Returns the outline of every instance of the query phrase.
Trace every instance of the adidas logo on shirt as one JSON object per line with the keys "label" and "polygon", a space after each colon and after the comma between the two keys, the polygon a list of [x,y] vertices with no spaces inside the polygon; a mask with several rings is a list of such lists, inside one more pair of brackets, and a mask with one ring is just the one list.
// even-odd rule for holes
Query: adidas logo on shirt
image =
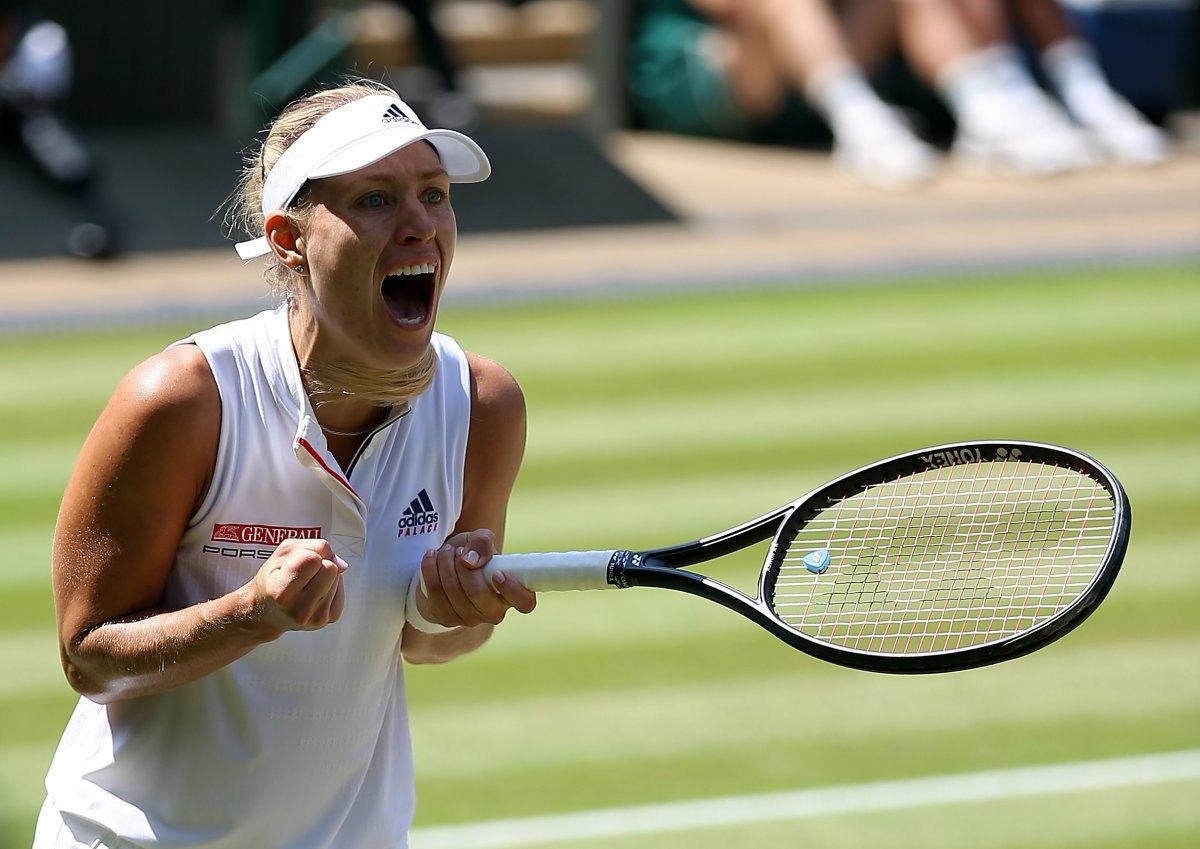
{"label": "adidas logo on shirt", "polygon": [[439,514],[435,509],[426,490],[422,489],[403,512],[398,522],[398,536],[409,536],[430,533],[438,529],[440,518]]}
{"label": "adidas logo on shirt", "polygon": [[413,123],[413,119],[406,114],[397,104],[391,104],[383,115],[381,120],[385,123],[393,123],[398,122]]}

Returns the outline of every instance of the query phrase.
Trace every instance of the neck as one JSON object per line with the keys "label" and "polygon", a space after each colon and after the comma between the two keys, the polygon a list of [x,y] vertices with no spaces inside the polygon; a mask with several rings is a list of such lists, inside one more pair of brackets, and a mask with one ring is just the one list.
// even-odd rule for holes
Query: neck
{"label": "neck", "polygon": [[435,375],[437,359],[431,344],[427,347],[421,359],[409,366],[398,368],[383,368],[332,356],[319,342],[320,325],[307,310],[304,316],[293,300],[290,317],[293,346],[304,384],[314,406],[354,401],[376,409],[398,407],[406,404],[427,389]]}

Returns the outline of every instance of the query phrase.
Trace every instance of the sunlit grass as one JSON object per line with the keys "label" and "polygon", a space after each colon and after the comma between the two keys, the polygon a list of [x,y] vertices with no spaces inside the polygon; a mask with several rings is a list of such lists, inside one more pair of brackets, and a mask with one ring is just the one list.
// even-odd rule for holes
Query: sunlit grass
{"label": "sunlit grass", "polygon": [[[896,678],[833,668],[789,649],[730,612],[700,600],[657,590],[543,596],[532,617],[510,617],[487,649],[447,667],[413,669],[409,677],[422,825],[1162,751],[1200,747],[1200,584],[1195,577],[1200,486],[1194,470],[1200,421],[1200,268],[1188,265],[804,289],[729,290],[702,294],[477,305],[450,301],[442,325],[469,348],[506,364],[526,390],[531,425],[527,458],[511,505],[508,550],[668,545],[722,530],[789,501],[833,476],[892,453],[957,439],[1010,437],[1060,442],[1098,456],[1125,482],[1135,512],[1127,562],[1109,599],[1080,629],[1045,651],[1010,664],[948,676]],[[0,846],[28,846],[46,767],[74,699],[58,671],[49,583],[50,537],[61,492],[86,432],[122,373],[192,327],[0,339],[0,542],[6,556],[0,591]],[[1140,847],[1166,849],[1200,844],[1194,784],[761,826],[757,828],[572,844],[580,849],[758,846],[887,847]],[[713,566],[721,580],[752,588],[763,553],[757,550]]]}

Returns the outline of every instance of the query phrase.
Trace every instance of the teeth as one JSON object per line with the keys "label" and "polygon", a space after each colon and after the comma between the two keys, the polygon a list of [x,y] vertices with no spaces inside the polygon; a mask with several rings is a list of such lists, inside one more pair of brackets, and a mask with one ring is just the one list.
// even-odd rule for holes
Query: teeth
{"label": "teeth", "polygon": [[436,268],[432,263],[419,264],[406,266],[393,270],[388,276],[404,276],[422,274],[429,274],[434,272]]}

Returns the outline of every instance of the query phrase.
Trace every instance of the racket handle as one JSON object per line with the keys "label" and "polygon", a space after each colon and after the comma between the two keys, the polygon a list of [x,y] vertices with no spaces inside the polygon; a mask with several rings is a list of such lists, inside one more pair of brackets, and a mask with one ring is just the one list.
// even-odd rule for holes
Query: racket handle
{"label": "racket handle", "polygon": [[614,588],[607,580],[609,563],[616,552],[610,550],[549,553],[500,554],[493,556],[483,570],[489,582],[496,571],[502,571],[535,592],[546,591],[587,590]]}

